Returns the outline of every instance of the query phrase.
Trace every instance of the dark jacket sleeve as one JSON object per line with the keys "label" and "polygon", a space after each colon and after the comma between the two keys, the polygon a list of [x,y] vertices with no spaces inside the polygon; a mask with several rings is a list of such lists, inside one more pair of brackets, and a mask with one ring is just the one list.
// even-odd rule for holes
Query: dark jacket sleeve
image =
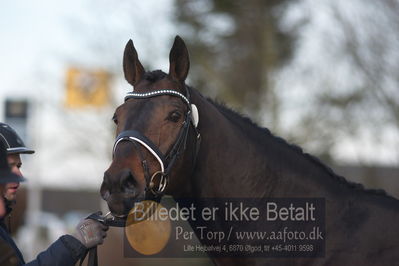
{"label": "dark jacket sleeve", "polygon": [[16,254],[15,250],[10,246],[10,244],[5,241],[1,238],[0,239],[0,265],[3,266],[16,266],[21,264],[20,261],[21,261]]}
{"label": "dark jacket sleeve", "polygon": [[86,248],[80,241],[73,237],[69,235],[64,235],[56,241],[46,250],[42,252],[38,255],[36,259],[24,265],[35,266],[71,266],[75,265],[78,260],[85,254]]}
{"label": "dark jacket sleeve", "polygon": [[[22,254],[9,234],[8,230],[4,222],[4,219],[0,219],[0,241],[4,243],[3,244],[4,247],[8,247],[8,252],[11,252],[11,254],[7,254],[12,257],[13,257],[12,261],[16,259],[16,263],[13,264],[17,265],[21,265],[25,263]],[[1,250],[1,253],[3,253],[3,250]],[[4,265],[2,264],[0,264],[0,265]]]}

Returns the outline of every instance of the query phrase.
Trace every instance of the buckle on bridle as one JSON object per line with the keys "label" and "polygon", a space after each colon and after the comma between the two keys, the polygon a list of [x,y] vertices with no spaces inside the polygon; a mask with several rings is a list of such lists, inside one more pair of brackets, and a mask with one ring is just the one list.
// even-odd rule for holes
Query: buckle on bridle
{"label": "buckle on bridle", "polygon": [[[167,174],[161,171],[157,171],[151,176],[150,181],[148,186],[150,191],[154,194],[156,195],[163,194],[164,191],[167,186],[168,182],[168,179]],[[157,187],[156,184],[156,179],[158,175],[160,179],[159,181],[159,185]]]}

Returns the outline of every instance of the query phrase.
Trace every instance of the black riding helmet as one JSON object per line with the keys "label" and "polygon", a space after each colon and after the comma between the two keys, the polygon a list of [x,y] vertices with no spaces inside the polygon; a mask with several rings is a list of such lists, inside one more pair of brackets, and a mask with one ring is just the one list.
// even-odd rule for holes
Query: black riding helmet
{"label": "black riding helmet", "polygon": [[11,128],[8,124],[2,123],[0,123],[0,141],[3,142],[7,150],[8,155],[9,154],[13,154],[17,153],[30,154],[34,153],[34,150],[28,149],[25,145],[22,140],[15,131],[15,130]]}
{"label": "black riding helmet", "polygon": [[22,182],[26,180],[22,177],[11,172],[7,160],[7,152],[6,147],[2,141],[0,141],[0,184]]}

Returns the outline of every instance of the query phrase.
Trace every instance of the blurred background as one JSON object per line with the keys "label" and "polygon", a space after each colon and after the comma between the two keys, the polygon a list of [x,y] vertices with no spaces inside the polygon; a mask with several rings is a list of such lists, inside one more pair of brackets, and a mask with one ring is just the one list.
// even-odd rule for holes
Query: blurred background
{"label": "blurred background", "polygon": [[[191,66],[188,83],[206,95],[219,100],[291,142],[299,145],[307,152],[319,157],[339,174],[368,187],[385,189],[389,194],[399,197],[399,33],[399,0],[335,0],[256,0],[238,1],[216,0],[163,0],[129,1],[91,0],[29,1],[1,1],[0,16],[0,120],[10,124],[36,153],[23,157],[23,172],[29,180],[19,192],[18,205],[12,219],[12,230],[27,260],[31,259],[62,234],[71,230],[83,216],[100,209],[107,211],[99,196],[99,189],[104,171],[110,163],[114,132],[114,127],[111,120],[115,107],[122,103],[124,94],[133,89],[123,80],[122,63],[123,48],[129,39],[133,39],[141,61],[147,70],[161,69],[168,72],[168,54],[175,36],[179,34],[185,41],[190,52]],[[99,249],[101,265],[158,265],[160,261],[153,259],[141,260],[123,259],[122,231],[113,228],[105,244]],[[163,264],[184,265],[209,265],[209,260],[162,260]]]}

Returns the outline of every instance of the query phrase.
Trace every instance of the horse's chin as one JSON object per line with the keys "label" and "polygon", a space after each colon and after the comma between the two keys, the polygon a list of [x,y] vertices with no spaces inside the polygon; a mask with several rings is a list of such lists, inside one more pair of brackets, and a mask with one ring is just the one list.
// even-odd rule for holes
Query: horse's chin
{"label": "horse's chin", "polygon": [[108,207],[110,211],[110,214],[115,217],[120,218],[125,218],[128,214],[130,210],[131,209],[129,209],[125,207],[121,204],[108,204]]}
{"label": "horse's chin", "polygon": [[119,218],[126,218],[131,210],[135,205],[135,203],[144,200],[144,197],[136,197],[123,193],[118,193],[116,194],[111,194],[107,201],[107,204],[110,211],[113,216]]}
{"label": "horse's chin", "polygon": [[116,218],[123,219],[127,218],[128,214],[129,213],[125,214],[118,214],[111,212],[110,214],[114,217]]}

